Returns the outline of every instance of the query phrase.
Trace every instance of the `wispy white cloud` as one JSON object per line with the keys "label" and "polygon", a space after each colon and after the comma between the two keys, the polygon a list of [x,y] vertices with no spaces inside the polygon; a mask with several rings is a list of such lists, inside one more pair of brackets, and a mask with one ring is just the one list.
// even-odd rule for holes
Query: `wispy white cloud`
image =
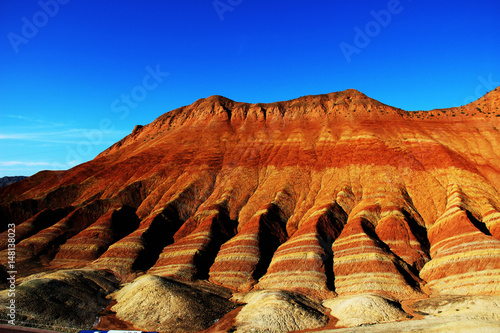
{"label": "wispy white cloud", "polygon": [[20,165],[25,166],[48,166],[52,163],[44,162],[30,162],[12,161],[0,161],[0,165],[1,167],[20,166]]}
{"label": "wispy white cloud", "polygon": [[[69,130],[53,132],[46,132],[16,133],[4,134],[0,133],[0,140],[19,140],[43,142],[65,144],[77,144],[88,141],[89,141],[91,137],[93,142],[97,136],[99,144],[112,144],[116,142],[116,138],[130,134],[125,131],[104,131],[106,132],[86,129],[69,129]],[[110,140],[104,140],[107,136]]]}
{"label": "wispy white cloud", "polygon": [[56,122],[49,121],[35,117],[31,116],[15,115],[10,114],[6,115],[2,115],[2,117],[14,119],[16,119],[28,122],[33,123],[44,125],[47,125],[52,127],[56,127],[67,126],[67,124]]}
{"label": "wispy white cloud", "polygon": [[22,135],[18,134],[0,134],[0,139],[6,140],[11,139],[13,140],[22,139]]}
{"label": "wispy white cloud", "polygon": [[[122,130],[104,130],[97,128],[76,128],[72,126],[65,126],[59,127],[41,124],[39,125],[22,127],[16,126],[5,126],[0,118],[0,145],[2,149],[0,157],[0,175],[30,175],[44,169],[55,170],[65,170],[95,157],[97,153],[110,146],[130,132]],[[25,120],[24,116],[7,115],[16,119]],[[10,123],[17,123],[16,120]],[[85,126],[81,124],[75,126]]]}
{"label": "wispy white cloud", "polygon": [[12,160],[10,161],[0,161],[0,177],[7,176],[17,176],[21,175],[26,176],[30,176],[42,170],[66,170],[72,168],[79,163],[76,161],[68,161],[67,163],[55,162],[35,161],[31,162],[19,161]]}
{"label": "wispy white cloud", "polygon": [[0,161],[0,167],[25,166],[23,167],[43,167],[62,168],[66,168],[74,166],[76,163],[76,161],[71,161],[66,164],[58,162],[49,162],[39,161],[35,162],[13,161]]}

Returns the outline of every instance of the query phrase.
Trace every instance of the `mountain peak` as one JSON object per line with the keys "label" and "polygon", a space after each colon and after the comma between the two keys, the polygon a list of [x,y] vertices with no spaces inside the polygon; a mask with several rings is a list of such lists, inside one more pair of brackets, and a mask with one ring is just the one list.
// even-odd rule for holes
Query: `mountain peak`
{"label": "mountain peak", "polygon": [[218,95],[213,95],[206,98],[202,99],[210,103],[214,103],[216,102],[221,103],[234,102],[234,101],[224,96]]}
{"label": "mountain peak", "polygon": [[278,124],[285,126],[289,123],[297,124],[328,123],[330,127],[334,124],[381,121],[401,121],[408,118],[416,120],[427,121],[439,120],[452,121],[462,120],[471,116],[478,117],[491,118],[498,114],[497,105],[500,104],[498,91],[493,91],[475,102],[463,107],[428,111],[407,111],[384,104],[355,89],[349,89],[342,91],[317,95],[308,95],[289,100],[269,103],[253,103],[237,102],[224,96],[214,95],[200,99],[189,105],[168,112],[158,118],[150,124],[138,129],[134,129],[133,133],[116,144],[101,154],[105,155],[119,147],[126,146],[138,140],[149,142],[151,137],[158,138],[165,135],[169,135],[184,127],[204,129],[208,126],[224,128],[228,126],[234,130],[243,126],[261,126],[272,127]]}

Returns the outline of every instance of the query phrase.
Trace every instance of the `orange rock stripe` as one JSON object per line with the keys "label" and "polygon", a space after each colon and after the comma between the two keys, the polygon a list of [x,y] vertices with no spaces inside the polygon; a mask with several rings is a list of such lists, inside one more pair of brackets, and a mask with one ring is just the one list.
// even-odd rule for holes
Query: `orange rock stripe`
{"label": "orange rock stripe", "polygon": [[462,252],[441,257],[433,259],[426,264],[422,269],[421,274],[427,271],[435,269],[440,266],[454,264],[459,262],[468,261],[480,260],[485,258],[489,258],[496,259],[498,265],[500,265],[500,248],[494,248],[496,249],[475,250],[471,250],[467,252]]}

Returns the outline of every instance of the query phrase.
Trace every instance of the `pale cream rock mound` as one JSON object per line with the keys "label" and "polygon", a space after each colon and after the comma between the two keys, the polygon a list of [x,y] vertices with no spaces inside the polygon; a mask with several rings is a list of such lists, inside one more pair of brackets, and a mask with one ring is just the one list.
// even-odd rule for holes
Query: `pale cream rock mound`
{"label": "pale cream rock mound", "polygon": [[331,310],[330,314],[338,319],[337,326],[353,327],[368,324],[375,324],[411,318],[400,308],[399,304],[377,295],[361,295],[352,297],[338,297],[324,302],[323,305]]}
{"label": "pale cream rock mound", "polygon": [[500,322],[500,296],[443,296],[422,300],[415,303],[412,306],[414,310],[429,317],[437,317],[458,316],[462,318],[483,320],[485,319]]}
{"label": "pale cream rock mound", "polygon": [[320,328],[327,324],[328,318],[323,313],[325,310],[322,306],[298,294],[283,291],[273,290],[264,290],[262,291],[252,292],[244,296],[237,296],[233,297],[239,302],[243,302],[247,303],[238,314],[236,318],[236,332],[240,333],[247,332],[265,332],[282,333],[296,331],[306,329]]}
{"label": "pale cream rock mound", "polygon": [[197,332],[209,327],[218,321],[221,317],[234,308],[233,303],[217,295],[168,279],[151,275],[144,275],[119,290],[114,296],[117,302],[112,308],[119,319],[132,323],[138,327],[163,332]]}
{"label": "pale cream rock mound", "polygon": [[365,326],[353,328],[348,328],[317,331],[323,333],[399,333],[403,332],[408,333],[451,333],[496,333],[500,331],[500,323],[496,322],[480,320],[468,320],[464,319],[460,321],[455,318],[443,317],[445,318],[438,318],[417,320],[378,324],[371,326]]}
{"label": "pale cream rock mound", "polygon": [[[465,333],[492,333],[500,332],[500,297],[496,296],[442,296],[417,301],[410,306],[414,314],[422,316],[423,319],[406,320],[388,323],[381,323],[373,325],[350,328],[344,328],[332,330],[328,329],[317,331],[323,333],[342,333],[346,332],[373,333],[419,332],[440,333],[456,332]],[[337,316],[335,308],[339,308],[339,304],[343,301],[335,299],[324,302],[325,307],[333,307],[331,314]],[[349,321],[349,316],[356,317],[356,312],[346,312],[346,317]],[[343,324],[347,327],[346,322],[341,320],[337,323],[337,327]]]}
{"label": "pale cream rock mound", "polygon": [[15,299],[15,325],[42,328],[51,327],[58,331],[69,332],[75,332],[93,327],[99,314],[110,301],[105,297],[117,288],[118,283],[111,274],[101,271],[86,269],[77,269],[73,270],[61,270],[51,273],[39,273],[26,278],[19,279],[20,283],[16,286],[14,298],[9,296],[9,289],[0,291],[0,317],[7,320],[7,306],[11,299]]}

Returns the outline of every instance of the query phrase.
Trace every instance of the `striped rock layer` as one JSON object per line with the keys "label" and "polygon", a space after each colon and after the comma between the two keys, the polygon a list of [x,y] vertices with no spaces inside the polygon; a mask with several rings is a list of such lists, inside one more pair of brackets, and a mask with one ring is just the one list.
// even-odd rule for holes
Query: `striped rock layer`
{"label": "striped rock layer", "polygon": [[0,252],[1,262],[5,267],[9,250],[9,223],[15,224],[16,260],[38,270],[61,268],[88,267],[109,270],[126,280],[143,273],[219,285],[237,292],[265,289],[278,289],[297,292],[320,299],[368,293],[396,299],[420,297],[424,294],[499,294],[500,275],[500,93],[496,90],[464,107],[420,112],[408,112],[382,104],[354,90],[267,104],[240,103],[218,96],[213,96],[164,114],[148,125],[136,127],[131,134],[92,160],[66,171],[44,171],[15,184],[0,189],[0,221]]}

